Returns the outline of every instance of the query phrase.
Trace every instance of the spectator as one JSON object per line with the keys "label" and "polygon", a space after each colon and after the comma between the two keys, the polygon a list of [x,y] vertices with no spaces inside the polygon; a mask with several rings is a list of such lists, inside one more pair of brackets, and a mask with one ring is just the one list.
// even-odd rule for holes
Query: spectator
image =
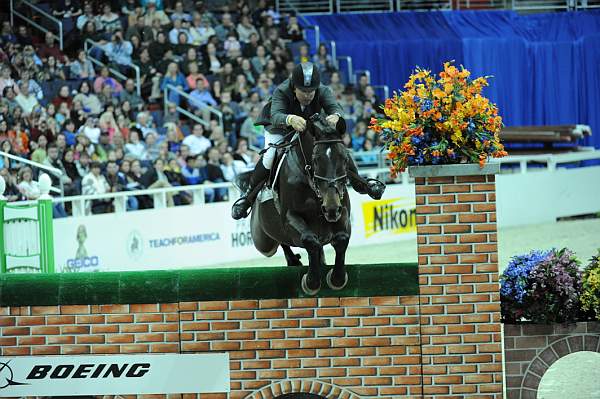
{"label": "spectator", "polygon": [[176,19],[173,23],[173,27],[169,32],[169,42],[173,45],[177,45],[179,42],[179,34],[183,32],[184,33],[186,34],[186,39],[188,35],[188,30],[183,27],[183,21],[180,19]]}
{"label": "spectator", "polygon": [[88,117],[85,124],[80,131],[83,135],[89,139],[91,143],[96,144],[99,142],[101,131],[99,127],[99,122],[98,118],[94,117]]}
{"label": "spectator", "polygon": [[195,156],[190,155],[185,158],[185,166],[182,167],[181,172],[184,178],[187,185],[194,185],[202,183],[203,179],[201,175],[197,160]]}
{"label": "spectator", "polygon": [[34,94],[38,101],[43,100],[44,96],[43,91],[41,87],[31,76],[29,70],[22,70],[21,73],[21,79],[18,83],[19,85],[23,82],[28,82],[29,91]]}
{"label": "spectator", "polygon": [[64,55],[55,42],[55,35],[51,32],[47,32],[45,36],[45,43],[38,48],[38,54],[42,61],[46,62],[49,56],[52,56],[60,62],[61,64],[65,62],[65,58]]}
{"label": "spectator", "polygon": [[[144,175],[145,185],[148,189],[164,188],[168,188],[172,187],[166,174],[165,173],[165,162],[159,158],[154,160],[153,165],[153,169],[150,170]],[[166,193],[167,206],[171,207],[174,206],[173,193],[171,192]]]}
{"label": "spectator", "polygon": [[335,64],[332,55],[328,54],[328,50],[325,44],[321,43],[318,48],[317,53],[313,57],[313,63],[316,64],[322,74],[335,70]]}
{"label": "spectator", "polygon": [[354,90],[350,87],[348,87],[344,90],[342,98],[339,102],[344,112],[342,116],[346,119],[350,119],[356,122],[356,121],[362,117],[363,111],[363,104],[356,99]]}
{"label": "spectator", "polygon": [[221,20],[221,24],[217,25],[214,29],[219,40],[219,41],[223,42],[231,31],[235,30],[235,25],[233,24],[231,14],[227,13],[222,14]]}
{"label": "spectator", "polygon": [[75,61],[71,63],[69,67],[70,75],[71,79],[93,79],[96,75],[94,68],[91,61],[87,57],[85,50],[80,50]]}
{"label": "spectator", "polygon": [[40,80],[43,82],[46,81],[66,80],[66,75],[65,75],[63,66],[57,64],[57,62],[54,56],[49,56],[47,61],[38,75]]}
{"label": "spectator", "polygon": [[282,36],[283,38],[289,40],[294,43],[300,42],[304,40],[303,33],[303,29],[301,28],[295,15],[290,15],[288,19],[287,25],[283,27]]}
{"label": "spectator", "polygon": [[231,182],[235,181],[236,176],[241,173],[248,171],[244,162],[238,160],[234,160],[233,156],[230,152],[226,152],[222,157],[222,161],[221,168],[225,181]]}
{"label": "spectator", "polygon": [[206,47],[206,54],[205,60],[206,58],[207,71],[208,73],[217,74],[221,72],[222,64],[220,59],[217,54],[216,46],[212,43],[209,42]]}
{"label": "spectator", "polygon": [[[161,91],[164,91],[169,85],[174,87],[182,91],[188,91],[189,89],[187,82],[183,74],[179,72],[178,64],[172,61],[168,66],[167,71],[161,83]],[[172,90],[169,93],[168,101],[172,102],[179,105],[180,99],[179,95],[176,91]]]}
{"label": "spectator", "polygon": [[196,12],[194,15],[192,25],[189,32],[191,41],[193,45],[198,46],[205,45],[210,37],[217,34],[213,28],[207,21],[203,20],[201,14]]}
{"label": "spectator", "polygon": [[299,51],[298,56],[294,57],[294,61],[296,64],[300,63],[309,62],[311,61],[311,57],[309,53],[309,48],[307,44],[306,43],[302,43],[299,47]]}
{"label": "spectator", "polygon": [[125,39],[131,41],[131,36],[137,35],[141,40],[143,44],[148,44],[154,40],[153,32],[151,27],[145,24],[145,20],[143,16],[138,16],[136,19],[136,24],[129,27],[125,34]]}
{"label": "spectator", "polygon": [[25,166],[19,170],[18,174],[18,178],[19,182],[17,187],[22,195],[26,200],[34,200],[38,199],[41,194],[39,187],[38,182],[33,180],[33,173],[31,167]]}
{"label": "spectator", "polygon": [[73,19],[78,17],[82,14],[81,7],[78,0],[60,0],[52,11],[52,15],[59,19],[63,19],[63,23],[66,21],[71,22]]}
{"label": "spectator", "polygon": [[133,109],[141,110],[143,106],[143,101],[141,97],[137,94],[135,84],[132,79],[128,79],[125,83],[125,90],[121,91],[119,96],[121,102],[128,101]]}
{"label": "spectator", "polygon": [[35,95],[30,92],[29,86],[29,82],[25,81],[19,85],[19,94],[15,98],[16,103],[21,107],[25,116],[29,115],[36,109],[40,107],[40,105]]}
{"label": "spectator", "polygon": [[192,18],[190,14],[186,13],[184,10],[183,2],[181,1],[176,1],[175,4],[174,11],[171,15],[170,17],[172,22],[174,22],[177,20],[192,22]]}
{"label": "spectator", "polygon": [[244,138],[239,138],[237,145],[237,149],[234,155],[234,159],[241,161],[248,166],[252,164],[253,160],[253,156],[248,147],[248,141]]}
{"label": "spectator", "polygon": [[59,90],[57,97],[56,96],[53,100],[52,98],[52,103],[55,107],[59,107],[61,103],[66,103],[69,108],[72,106],[73,99],[70,95],[69,86],[67,85],[62,85]]}
{"label": "spectator", "polygon": [[78,17],[76,23],[77,28],[84,33],[90,29],[85,26],[89,22],[93,23],[94,31],[98,31],[102,29],[102,25],[99,19],[93,12],[93,7],[91,2],[85,2],[83,10],[83,14]]}
{"label": "spectator", "polygon": [[134,159],[141,160],[145,160],[149,158],[147,153],[145,144],[140,140],[140,132],[136,129],[131,129],[129,136],[129,143],[125,144],[126,155],[130,156]]}
{"label": "spectator", "polygon": [[32,36],[27,26],[23,25],[20,25],[17,31],[16,37],[18,45],[23,46],[29,45],[33,45]]}
{"label": "spectator", "polygon": [[237,57],[241,56],[241,45],[236,36],[236,32],[230,32],[228,35],[223,47],[225,51],[225,55],[227,59],[232,60],[236,59]]}
{"label": "spectator", "polygon": [[124,74],[128,74],[128,68],[132,63],[133,46],[130,41],[123,40],[122,34],[122,30],[118,29],[113,33],[111,41],[103,46],[103,48],[111,62]]}
{"label": "spectator", "polygon": [[[102,88],[105,84],[109,84],[112,88],[114,93],[120,93],[123,88],[121,84],[115,79],[109,76],[109,69],[106,67],[102,67],[100,75],[95,79],[93,84],[95,93],[101,93]],[[82,86],[87,82],[82,82]]]}
{"label": "spectator", "polygon": [[144,15],[145,21],[145,25],[150,26],[155,19],[159,21],[161,26],[169,25],[170,20],[160,6],[159,8],[159,1],[162,6],[162,0],[142,0],[142,3],[145,7],[145,11]]}
{"label": "spectator", "polygon": [[11,77],[11,69],[7,66],[3,66],[0,72],[0,90],[3,94],[3,97],[6,97],[6,88],[12,88],[15,95],[19,93],[19,88],[16,81]]}
{"label": "spectator", "polygon": [[196,156],[200,154],[204,154],[208,148],[212,145],[209,139],[204,136],[204,127],[200,124],[195,124],[193,127],[192,134],[186,137],[183,141],[184,145],[188,146],[191,155]]}
{"label": "spectator", "polygon": [[64,191],[65,195],[73,195],[74,191],[72,185],[72,180],[68,176],[61,160],[58,147],[55,143],[50,143],[47,148],[47,156],[43,163],[43,165],[51,167],[60,170],[63,174],[61,177],[57,176],[51,173],[49,174],[53,187],[59,187],[62,181],[64,187]]}
{"label": "spectator", "polygon": [[22,195],[17,185],[17,181],[15,175],[10,172],[8,168],[0,168],[0,175],[4,180],[6,184],[4,194],[5,199],[9,202],[17,201],[21,199]]}
{"label": "spectator", "polygon": [[252,58],[251,63],[253,67],[257,74],[259,74],[263,72],[268,60],[268,58],[266,54],[266,50],[264,46],[261,45],[257,47],[256,52],[256,56]]}
{"label": "spectator", "polygon": [[250,113],[243,123],[240,130],[240,137],[247,139],[250,145],[259,148],[264,148],[264,126],[260,125],[255,125],[258,118],[260,112],[259,108],[255,106],[251,109]]}
{"label": "spectator", "polygon": [[[90,83],[87,81],[83,81],[80,85],[78,94],[73,99],[73,109],[75,110],[77,101],[82,105],[82,114],[78,114],[76,110],[74,115],[72,114],[72,119],[79,119],[87,114],[94,115],[98,115],[101,113],[102,107],[100,100],[95,94],[90,92]],[[111,78],[104,78],[100,76],[96,80],[96,82],[112,82],[115,84],[119,84]],[[108,72],[107,68],[105,72]]]}
{"label": "spectator", "polygon": [[252,24],[250,16],[245,15],[241,17],[240,22],[237,26],[237,31],[239,38],[241,42],[246,44],[250,42],[250,35],[255,34],[258,38],[258,32]]}
{"label": "spectator", "polygon": [[[225,178],[223,172],[221,168],[220,158],[221,158],[219,151],[215,147],[208,149],[206,157],[207,161],[206,168],[207,180],[214,183],[220,183],[225,182]],[[212,200],[219,201],[228,200],[227,192],[227,188],[215,188],[214,191],[214,199]]]}
{"label": "spectator", "polygon": [[[204,80],[202,78],[198,78],[196,82],[196,89],[191,92],[190,95],[191,98],[188,105],[192,110],[205,110],[207,105],[214,107],[218,107],[217,103],[208,89],[204,84]],[[208,117],[204,118],[208,120]]]}
{"label": "spectator", "polygon": [[108,3],[104,3],[102,7],[103,14],[99,17],[99,21],[101,26],[100,30],[103,31],[106,39],[110,38],[115,32],[122,30],[121,22],[118,14],[112,12],[111,5]]}
{"label": "spectator", "polygon": [[337,71],[333,71],[330,77],[330,82],[329,86],[332,90],[336,96],[337,99],[340,99],[346,87],[342,84],[339,72]]}
{"label": "spectator", "polygon": [[[109,192],[110,187],[104,175],[101,174],[101,165],[94,161],[90,166],[90,172],[86,175],[84,177],[82,181],[82,194],[87,195],[97,195]],[[96,199],[91,201],[90,208],[92,214],[106,213],[110,211],[112,206],[112,199]]]}

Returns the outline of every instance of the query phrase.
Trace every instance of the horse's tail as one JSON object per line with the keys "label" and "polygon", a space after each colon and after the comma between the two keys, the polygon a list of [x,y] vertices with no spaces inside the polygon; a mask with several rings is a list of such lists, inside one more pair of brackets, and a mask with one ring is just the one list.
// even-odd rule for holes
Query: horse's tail
{"label": "horse's tail", "polygon": [[233,182],[236,187],[243,193],[247,191],[250,187],[250,183],[253,172],[254,171],[249,171],[247,172],[241,173],[237,175]]}

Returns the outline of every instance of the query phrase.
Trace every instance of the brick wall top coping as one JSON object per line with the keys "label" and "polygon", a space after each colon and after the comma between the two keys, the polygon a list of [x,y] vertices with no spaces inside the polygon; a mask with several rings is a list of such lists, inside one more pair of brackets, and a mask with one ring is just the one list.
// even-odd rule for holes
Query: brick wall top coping
{"label": "brick wall top coping", "polygon": [[482,175],[487,175],[498,174],[500,171],[500,163],[494,162],[487,162],[482,169],[478,164],[471,163],[461,164],[435,165],[411,166],[408,169],[410,177],[430,177],[453,176]]}
{"label": "brick wall top coping", "polygon": [[[304,297],[300,285],[301,277],[307,271],[302,267],[239,267],[241,268],[127,272],[32,274],[0,274],[0,306],[44,306],[90,304],[122,304],[167,303],[195,301],[259,299],[280,299]],[[353,297],[418,295],[418,272],[416,263],[394,263],[396,264],[347,265],[349,283],[343,290],[335,291],[328,288],[325,282],[326,271],[322,272],[322,287],[317,297]]]}

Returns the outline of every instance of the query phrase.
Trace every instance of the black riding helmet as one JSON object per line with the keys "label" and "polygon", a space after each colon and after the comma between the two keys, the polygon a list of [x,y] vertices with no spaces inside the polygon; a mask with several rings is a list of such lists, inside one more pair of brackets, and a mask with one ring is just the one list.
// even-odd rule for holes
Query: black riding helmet
{"label": "black riding helmet", "polygon": [[305,62],[296,65],[292,73],[292,83],[294,87],[299,89],[303,91],[312,91],[317,90],[320,84],[320,77],[318,69],[313,63],[309,62]]}

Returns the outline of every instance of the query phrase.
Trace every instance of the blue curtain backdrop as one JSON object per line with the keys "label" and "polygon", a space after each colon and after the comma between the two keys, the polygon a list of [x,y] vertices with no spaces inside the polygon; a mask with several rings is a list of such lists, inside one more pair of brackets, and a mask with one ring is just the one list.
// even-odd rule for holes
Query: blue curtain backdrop
{"label": "blue curtain backdrop", "polygon": [[320,25],[322,40],[336,40],[338,55],[352,56],[354,69],[370,69],[373,84],[387,84],[391,90],[401,89],[414,67],[419,66],[438,72],[445,61],[453,60],[471,70],[473,76],[493,75],[485,94],[497,103],[507,126],[523,125],[586,124],[591,125],[593,136],[584,143],[600,148],[600,11],[523,15],[508,11],[460,11],[456,12],[416,12],[361,14],[342,14],[306,17],[310,23]]}

